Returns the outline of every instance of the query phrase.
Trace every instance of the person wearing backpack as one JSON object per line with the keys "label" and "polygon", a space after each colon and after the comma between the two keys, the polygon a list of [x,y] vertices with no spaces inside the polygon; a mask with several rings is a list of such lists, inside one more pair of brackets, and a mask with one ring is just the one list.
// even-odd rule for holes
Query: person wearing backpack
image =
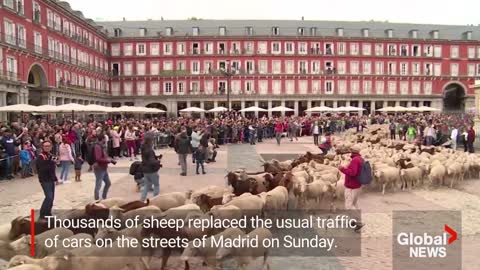
{"label": "person wearing backpack", "polygon": [[[338,168],[345,176],[345,180],[344,184],[345,188],[345,208],[348,210],[359,210],[358,204],[358,200],[361,189],[361,183],[359,179],[364,161],[360,153],[360,148],[357,146],[353,146],[351,149],[351,157],[352,159],[350,163],[347,167],[339,166]],[[365,225],[357,221],[354,225],[355,227],[354,229],[356,233]]]}
{"label": "person wearing backpack", "polygon": [[102,199],[106,199],[111,183],[108,172],[108,164],[111,163],[115,165],[116,161],[109,158],[106,152],[105,141],[105,134],[101,133],[97,135],[97,143],[94,144],[93,151],[94,162],[93,169],[96,180],[95,184],[94,195],[95,201],[100,199],[99,193],[101,188],[102,182],[106,183],[105,184],[102,195]]}

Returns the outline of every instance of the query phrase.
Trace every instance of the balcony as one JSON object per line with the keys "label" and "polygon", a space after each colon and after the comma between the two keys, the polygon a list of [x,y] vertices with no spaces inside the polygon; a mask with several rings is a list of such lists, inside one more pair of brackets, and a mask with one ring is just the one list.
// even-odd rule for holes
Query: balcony
{"label": "balcony", "polygon": [[60,90],[71,94],[82,95],[97,97],[102,97],[106,98],[111,96],[109,94],[106,90],[96,90],[92,88],[88,88],[84,86],[79,86],[71,85],[70,81],[65,82],[62,78],[57,84],[59,89]]}
{"label": "balcony", "polygon": [[1,72],[0,73],[0,80],[4,81],[15,82],[19,82],[20,76],[18,73],[7,71],[3,71]]}

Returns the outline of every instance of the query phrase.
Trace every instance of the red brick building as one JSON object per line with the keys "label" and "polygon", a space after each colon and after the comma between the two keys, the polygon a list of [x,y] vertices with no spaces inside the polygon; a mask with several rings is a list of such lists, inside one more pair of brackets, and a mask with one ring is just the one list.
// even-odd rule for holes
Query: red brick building
{"label": "red brick building", "polygon": [[[27,102],[34,103],[97,102],[118,105],[156,106],[174,113],[187,106],[197,106],[207,109],[226,104],[228,92],[232,109],[238,109],[255,105],[265,108],[283,105],[293,108],[298,115],[310,107],[324,105],[333,107],[349,105],[363,107],[371,112],[386,106],[432,106],[440,109],[458,111],[474,107],[474,93],[471,86],[480,74],[480,28],[476,26],[428,25],[371,22],[212,20],[94,22],[83,17],[80,12],[71,10],[66,2],[21,0],[3,0],[3,6],[0,10],[2,25],[1,59],[3,59],[0,91],[7,94],[6,103]],[[18,6],[19,2],[23,3],[21,12]],[[44,77],[35,75],[44,73]]]}

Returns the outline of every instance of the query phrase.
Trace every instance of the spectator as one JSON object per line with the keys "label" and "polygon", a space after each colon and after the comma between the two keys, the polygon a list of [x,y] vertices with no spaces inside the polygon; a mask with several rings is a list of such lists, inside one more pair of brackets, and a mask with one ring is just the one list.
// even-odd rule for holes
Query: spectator
{"label": "spectator", "polygon": [[187,135],[186,130],[183,126],[181,132],[175,143],[175,148],[177,151],[181,168],[181,172],[180,175],[182,176],[186,176],[187,174],[187,164],[186,162],[188,154],[191,152],[191,145]]}
{"label": "spectator", "polygon": [[451,147],[455,152],[457,148],[458,133],[458,129],[454,126],[453,125],[450,137],[452,144],[451,142]]}
{"label": "spectator", "polygon": [[74,168],[75,170],[75,181],[77,182],[81,182],[81,172],[84,161],[82,157],[81,153],[77,153],[76,157],[75,158]]}
{"label": "spectator", "polygon": [[60,146],[59,147],[59,159],[61,167],[61,170],[60,179],[58,182],[59,184],[66,183],[70,183],[70,181],[68,181],[68,177],[70,166],[73,162],[74,164],[74,159],[72,155],[72,151],[71,146],[66,142],[68,141],[66,137],[64,137]]}
{"label": "spectator", "polygon": [[40,211],[40,219],[44,219],[48,216],[52,216],[52,209],[54,200],[55,188],[55,184],[58,180],[55,172],[56,162],[51,154],[52,144],[50,141],[44,141],[42,144],[42,151],[39,156],[36,162],[37,169],[39,181],[43,190],[45,197],[41,206]]}
{"label": "spectator", "polygon": [[468,152],[470,153],[474,153],[474,147],[475,135],[476,137],[475,132],[472,125],[471,125],[468,131],[467,144],[468,148]]}
{"label": "spectator", "polygon": [[279,145],[280,146],[282,134],[283,132],[283,127],[284,127],[281,121],[277,120],[277,122],[275,126],[275,138],[276,136],[277,145]]}
{"label": "spectator", "polygon": [[159,174],[158,172],[161,167],[160,161],[155,154],[153,142],[154,138],[152,134],[147,134],[144,139],[141,151],[142,163],[142,169],[144,177],[144,182],[143,191],[141,196],[141,200],[145,201],[147,197],[149,189],[153,185],[154,190],[152,195],[155,196],[159,194]]}
{"label": "spectator", "polygon": [[111,163],[115,165],[117,162],[109,158],[106,152],[105,145],[105,135],[101,133],[97,135],[97,141],[94,146],[94,152],[95,162],[93,166],[93,170],[96,178],[94,193],[94,199],[99,201],[100,197],[99,194],[103,181],[104,187],[102,195],[102,199],[106,199],[108,194],[109,189],[111,185],[111,183],[108,172],[108,164]]}

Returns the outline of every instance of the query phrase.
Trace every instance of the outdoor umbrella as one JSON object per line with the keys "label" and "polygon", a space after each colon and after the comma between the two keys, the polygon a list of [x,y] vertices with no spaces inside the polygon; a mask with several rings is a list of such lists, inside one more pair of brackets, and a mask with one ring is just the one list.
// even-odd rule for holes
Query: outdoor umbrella
{"label": "outdoor umbrella", "polygon": [[418,108],[419,111],[424,112],[429,112],[440,111],[439,109],[426,106],[422,106]]}
{"label": "outdoor umbrella", "polygon": [[224,107],[220,106],[218,107],[216,107],[212,109],[208,110],[208,112],[223,112],[228,111],[228,109]]}
{"label": "outdoor umbrella", "polygon": [[205,112],[205,110],[197,107],[190,107],[180,110],[180,112],[196,112],[198,113]]}
{"label": "outdoor umbrella", "polygon": [[306,110],[306,112],[332,112],[333,110],[332,108],[325,106],[316,106],[318,107],[314,107]]}
{"label": "outdoor umbrella", "polygon": [[11,105],[0,107],[0,112],[34,112],[37,110],[37,106],[34,106],[26,104],[14,104],[16,105]]}
{"label": "outdoor umbrella", "polygon": [[291,112],[295,110],[284,106],[278,106],[273,108],[272,108],[267,111],[276,112]]}
{"label": "outdoor umbrella", "polygon": [[377,110],[375,111],[382,112],[393,112],[395,111],[394,107],[388,106]]}
{"label": "outdoor umbrella", "polygon": [[242,112],[267,112],[268,110],[258,107],[254,106],[250,106],[252,107],[245,108],[239,111]]}

